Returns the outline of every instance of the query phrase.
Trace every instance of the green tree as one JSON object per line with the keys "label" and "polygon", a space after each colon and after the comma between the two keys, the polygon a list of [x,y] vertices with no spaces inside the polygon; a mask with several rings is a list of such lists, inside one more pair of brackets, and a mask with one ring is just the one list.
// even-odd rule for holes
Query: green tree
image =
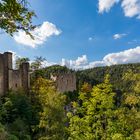
{"label": "green tree", "polygon": [[0,139],[3,140],[7,140],[8,134],[5,129],[3,125],[0,123]]}
{"label": "green tree", "polygon": [[34,29],[36,27],[32,25],[32,17],[36,15],[35,14],[34,12],[29,10],[28,5],[28,4],[27,0],[1,0],[0,3],[0,28],[4,31],[11,35],[13,35],[13,33],[20,31],[18,30],[22,30],[24,31],[28,34],[30,34],[30,31]]}
{"label": "green tree", "polygon": [[94,87],[93,88],[92,92],[87,96],[87,93],[81,93],[79,98],[81,103],[81,104],[74,102],[73,105],[74,108],[73,113],[68,113],[68,117],[70,118],[70,124],[68,129],[70,136],[69,135],[69,140],[96,140],[98,139],[105,140],[109,138],[109,135],[108,137],[111,122],[113,119],[113,114],[115,107],[114,100],[115,94],[112,89],[112,86],[109,84],[107,79],[106,78],[105,82]]}
{"label": "green tree", "polygon": [[0,121],[5,127],[5,128],[7,131],[9,139],[7,138],[9,140],[15,140],[14,137],[17,137],[17,139],[28,140],[30,139],[33,133],[33,129],[39,122],[39,121],[36,116],[37,116],[37,113],[35,111],[34,107],[33,107],[29,97],[26,96],[26,94],[19,91],[17,93],[13,92],[10,92],[7,96],[3,98],[3,101],[1,105],[0,112]]}
{"label": "green tree", "polygon": [[35,96],[37,96],[38,101],[41,107],[40,114],[40,118],[39,127],[38,125],[39,132],[38,139],[41,140],[61,140],[65,139],[65,112],[64,110],[65,96],[57,92],[53,82],[42,78],[38,78],[35,82],[33,86],[33,92]]}
{"label": "green tree", "polygon": [[37,70],[41,68],[43,63],[46,59],[40,56],[41,57],[35,57],[34,63],[33,61],[31,64],[31,69],[33,70]]}
{"label": "green tree", "polygon": [[87,93],[91,92],[92,88],[90,84],[85,82],[84,83],[81,88],[81,92],[82,92],[85,93],[83,92]]}
{"label": "green tree", "polygon": [[16,61],[15,67],[18,69],[22,63],[29,62],[31,60],[28,58],[17,58]]}
{"label": "green tree", "polygon": [[123,96],[122,101],[123,99],[122,103],[122,107],[125,108],[126,112],[124,113],[126,114],[125,117],[125,122],[127,122],[127,124],[125,125],[129,126],[129,131],[130,131],[129,133],[133,135],[132,139],[136,139],[136,140],[140,139],[140,74],[138,73],[134,73],[131,71],[130,71],[126,73],[123,78],[127,86],[129,82],[130,83],[132,84],[126,89],[126,90],[125,94]]}
{"label": "green tree", "polygon": [[69,133],[69,140],[124,140],[139,140],[140,138],[140,89],[139,91],[140,85],[140,74],[135,74],[131,72],[125,74],[123,83],[127,83],[124,86],[128,85],[128,83],[134,83],[129,87],[127,88],[126,92],[122,94],[120,99],[120,103],[119,106],[116,99],[118,95],[117,94],[113,92],[113,89],[109,82],[108,78],[105,79],[104,83],[98,85],[93,87],[92,92],[91,92],[87,94],[87,92],[80,93],[79,99],[81,99],[77,102],[73,102],[73,112],[68,113],[68,118],[69,116],[70,121],[68,129]]}

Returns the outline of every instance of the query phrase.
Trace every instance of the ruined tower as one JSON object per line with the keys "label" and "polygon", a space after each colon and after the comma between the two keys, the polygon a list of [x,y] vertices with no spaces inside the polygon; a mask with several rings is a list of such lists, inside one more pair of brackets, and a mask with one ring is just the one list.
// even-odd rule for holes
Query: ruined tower
{"label": "ruined tower", "polygon": [[13,70],[12,65],[12,53],[8,52],[3,53],[5,54],[0,54],[0,95],[4,95],[5,94],[10,90],[18,90],[19,88],[23,88],[24,90],[28,90],[30,85],[29,82],[30,84],[29,71],[29,63],[25,63],[21,64],[20,68],[17,70]]}

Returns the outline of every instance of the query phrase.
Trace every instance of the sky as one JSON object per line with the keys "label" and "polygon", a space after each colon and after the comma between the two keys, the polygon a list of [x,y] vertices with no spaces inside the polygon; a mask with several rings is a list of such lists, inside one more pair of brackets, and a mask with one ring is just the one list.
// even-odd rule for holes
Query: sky
{"label": "sky", "polygon": [[11,51],[17,56],[22,57],[28,57],[32,61],[35,56],[41,56],[46,58],[46,61],[44,62],[44,66],[48,66],[56,64],[64,65],[70,68],[75,69],[84,69],[96,67],[101,66],[107,66],[119,64],[131,63],[135,63],[140,62],[140,0],[29,0],[30,4],[29,8],[35,11],[37,17],[33,18],[33,24],[39,25],[32,33],[36,39],[33,40],[21,30],[12,37],[5,33],[0,35],[0,52]]}

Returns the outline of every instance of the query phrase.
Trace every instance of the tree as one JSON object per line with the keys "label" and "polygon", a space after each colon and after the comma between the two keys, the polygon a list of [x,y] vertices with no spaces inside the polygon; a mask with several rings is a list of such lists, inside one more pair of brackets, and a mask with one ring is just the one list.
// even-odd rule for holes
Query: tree
{"label": "tree", "polygon": [[33,92],[34,96],[36,96],[37,101],[40,105],[40,119],[39,126],[38,128],[39,132],[38,136],[37,136],[39,140],[64,140],[65,138],[65,112],[64,110],[65,96],[57,92],[53,82],[42,78],[38,78],[35,82],[33,86]]}
{"label": "tree", "polygon": [[82,86],[81,88],[81,92],[82,92],[85,93],[83,92],[87,93],[91,92],[92,88],[90,84],[85,82]]}
{"label": "tree", "polygon": [[0,123],[0,139],[3,140],[7,140],[8,136],[8,134],[5,129],[3,125]]}
{"label": "tree", "polygon": [[30,139],[32,135],[34,126],[35,126],[38,124],[39,120],[37,119],[37,115],[38,115],[32,105],[30,101],[30,98],[26,96],[26,94],[20,91],[16,92],[18,93],[12,92],[10,92],[7,96],[3,98],[3,101],[1,105],[0,112],[0,122],[6,127],[3,130],[1,135],[3,136],[7,131],[7,135],[9,138],[10,139],[6,138],[6,139],[11,140],[15,139],[13,140],[23,139],[30,140]]}
{"label": "tree", "polygon": [[33,70],[37,70],[41,68],[43,64],[43,63],[46,59],[40,56],[41,57],[35,57],[34,63],[33,61],[31,64],[31,69]]}
{"label": "tree", "polygon": [[28,58],[19,58],[19,56],[16,60],[15,68],[16,67],[18,69],[22,63],[29,62],[31,60]]}
{"label": "tree", "polygon": [[84,92],[80,94],[79,98],[81,103],[79,105],[79,101],[78,103],[74,102],[73,105],[74,108],[72,113],[68,113],[68,117],[70,118],[70,123],[68,129],[70,136],[69,135],[69,140],[94,140],[98,139],[105,140],[111,137],[109,134],[109,130],[111,127],[111,122],[113,119],[113,112],[115,108],[114,100],[115,94],[113,91],[112,87],[109,83],[107,79],[106,78],[105,82],[94,87],[93,88],[92,92],[87,96],[87,93]]}
{"label": "tree", "polygon": [[129,128],[129,130],[133,137],[133,139],[137,139],[136,140],[140,139],[140,74],[138,73],[133,73],[131,70],[125,74],[123,78],[124,82],[125,80],[126,85],[130,84],[126,90],[124,95],[123,96],[122,107],[126,109],[126,113],[124,114],[128,114],[125,117],[125,121],[127,122],[127,126],[131,126]]}
{"label": "tree", "polygon": [[22,30],[26,32],[26,33],[31,35],[30,32],[32,30],[36,27],[32,25],[32,17],[36,15],[35,14],[34,12],[29,10],[28,5],[28,4],[27,0],[1,0],[0,3],[0,28],[4,31],[11,35],[13,35],[13,33],[18,32],[20,30]]}

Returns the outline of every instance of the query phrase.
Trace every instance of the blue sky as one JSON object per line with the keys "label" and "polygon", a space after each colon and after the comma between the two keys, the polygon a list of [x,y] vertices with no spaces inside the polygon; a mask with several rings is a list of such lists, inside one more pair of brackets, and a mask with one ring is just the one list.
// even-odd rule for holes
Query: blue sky
{"label": "blue sky", "polygon": [[46,65],[50,65],[56,63],[67,66],[73,68],[89,68],[91,67],[109,65],[123,63],[140,62],[140,42],[140,0],[30,0],[30,8],[36,12],[37,18],[33,18],[33,23],[39,25],[40,23],[40,27],[35,31],[35,35],[40,38],[35,42],[30,41],[29,37],[26,38],[26,35],[22,32],[12,37],[6,34],[2,34],[0,37],[1,46],[0,49],[1,52],[7,51],[11,51],[16,52],[16,54],[22,57],[28,57],[32,60],[36,56],[43,56],[48,60]]}

